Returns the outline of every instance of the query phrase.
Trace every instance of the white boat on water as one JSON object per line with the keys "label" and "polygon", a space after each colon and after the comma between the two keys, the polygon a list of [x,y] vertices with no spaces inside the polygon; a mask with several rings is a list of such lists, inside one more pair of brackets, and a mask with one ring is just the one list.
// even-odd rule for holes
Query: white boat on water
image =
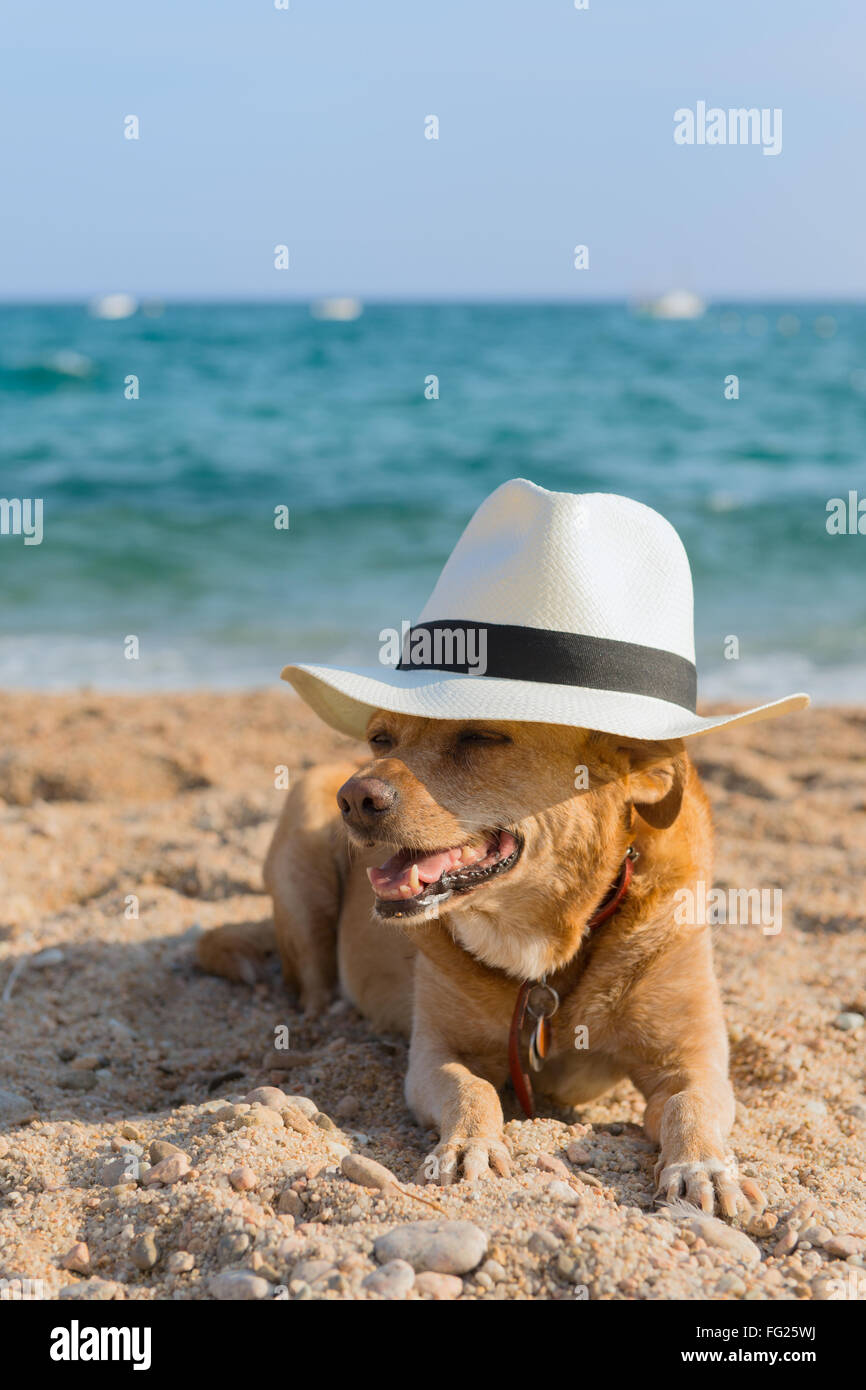
{"label": "white boat on water", "polygon": [[706,309],[705,302],[695,292],[679,289],[667,292],[655,299],[643,302],[638,307],[638,312],[655,319],[680,320],[697,319],[703,315]]}

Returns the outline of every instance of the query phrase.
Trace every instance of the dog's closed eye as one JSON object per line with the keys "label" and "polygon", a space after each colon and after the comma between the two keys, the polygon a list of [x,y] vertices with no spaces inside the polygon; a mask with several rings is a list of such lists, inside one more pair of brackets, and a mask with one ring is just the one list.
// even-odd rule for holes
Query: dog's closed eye
{"label": "dog's closed eye", "polygon": [[484,744],[509,744],[513,741],[506,735],[498,732],[470,729],[460,731],[457,738],[458,745]]}

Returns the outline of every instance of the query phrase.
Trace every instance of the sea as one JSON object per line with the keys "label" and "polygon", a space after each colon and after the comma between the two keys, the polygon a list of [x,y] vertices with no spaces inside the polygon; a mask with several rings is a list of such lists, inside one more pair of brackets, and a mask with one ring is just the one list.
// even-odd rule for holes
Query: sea
{"label": "sea", "polygon": [[[699,693],[704,699],[754,701],[806,689],[820,702],[861,702],[866,694],[866,534],[857,534],[856,506],[866,495],[866,307],[852,304],[711,304],[695,319],[660,319],[625,304],[358,304],[347,314],[318,317],[307,303],[150,303],[107,317],[87,304],[0,305],[0,498],[42,500],[42,543],[27,545],[22,534],[0,534],[0,688],[127,690],[276,687],[283,663],[303,659],[376,665],[379,632],[416,617],[461,530],[483,497],[508,478],[524,476],[549,489],[622,493],[655,507],[678,528],[690,557],[695,587]],[[827,530],[835,499],[854,508],[854,533]]]}

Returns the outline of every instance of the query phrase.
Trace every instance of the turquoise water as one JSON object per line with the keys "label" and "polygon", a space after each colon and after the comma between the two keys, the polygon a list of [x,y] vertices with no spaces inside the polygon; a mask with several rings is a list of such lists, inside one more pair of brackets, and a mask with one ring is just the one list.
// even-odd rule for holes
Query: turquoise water
{"label": "turquoise water", "polygon": [[[698,321],[668,322],[639,317],[620,306],[368,306],[355,322],[316,321],[305,306],[167,305],[160,314],[109,321],[92,318],[83,306],[0,307],[1,497],[43,498],[44,542],[24,547],[21,536],[0,536],[0,686],[59,688],[84,684],[111,689],[270,684],[288,659],[376,661],[378,630],[416,615],[461,528],[482,498],[509,476],[525,476],[551,489],[624,492],[658,509],[679,528],[695,578],[700,690],[709,697],[753,698],[805,687],[824,699],[861,698],[866,690],[866,536],[829,536],[825,524],[828,498],[866,491],[866,307],[786,305],[713,307]],[[140,660],[123,660],[126,635],[140,638]],[[740,660],[723,659],[725,637],[739,637]],[[289,507],[290,530],[274,529],[274,507]],[[140,399],[124,399],[124,380],[139,376]],[[439,376],[439,400],[424,399],[425,378]],[[740,399],[725,400],[724,381],[738,374]]]}

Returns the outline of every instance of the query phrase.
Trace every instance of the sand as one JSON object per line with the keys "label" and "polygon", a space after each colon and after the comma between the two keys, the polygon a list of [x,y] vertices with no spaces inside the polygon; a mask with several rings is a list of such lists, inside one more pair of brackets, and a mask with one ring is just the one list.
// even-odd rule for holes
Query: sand
{"label": "sand", "polygon": [[[513,1178],[443,1190],[410,1185],[434,1138],[414,1124],[401,1096],[407,1046],[400,1038],[378,1037],[345,1001],[313,1022],[302,1021],[277,972],[253,988],[205,976],[193,963],[194,936],[210,925],[268,917],[260,867],[283,793],[274,789],[275,768],[299,769],[349,747],[284,691],[249,694],[0,696],[4,749],[0,763],[0,1297],[175,1299],[229,1298],[796,1299],[866,1297],[866,1026],[864,872],[866,864],[866,712],[825,710],[715,735],[692,745],[717,813],[717,884],[783,889],[783,930],[767,935],[758,924],[716,929],[717,966],[726,1002],[738,1112],[733,1142],[743,1170],[764,1188],[769,1210],[732,1244],[719,1223],[702,1227],[653,1207],[653,1151],[639,1130],[640,1098],[626,1083],[590,1108],[507,1124],[516,1162]],[[481,1266],[439,1278],[396,1268],[379,1279],[375,1241],[398,1226],[444,1218],[473,1223],[487,1239]],[[385,1164],[405,1189],[377,1191],[350,1181],[339,1169],[347,1151]],[[304,1099],[287,1113],[242,1099],[263,1084]],[[156,1140],[181,1149],[159,1183],[143,1165],[173,1151],[149,1149]]]}

